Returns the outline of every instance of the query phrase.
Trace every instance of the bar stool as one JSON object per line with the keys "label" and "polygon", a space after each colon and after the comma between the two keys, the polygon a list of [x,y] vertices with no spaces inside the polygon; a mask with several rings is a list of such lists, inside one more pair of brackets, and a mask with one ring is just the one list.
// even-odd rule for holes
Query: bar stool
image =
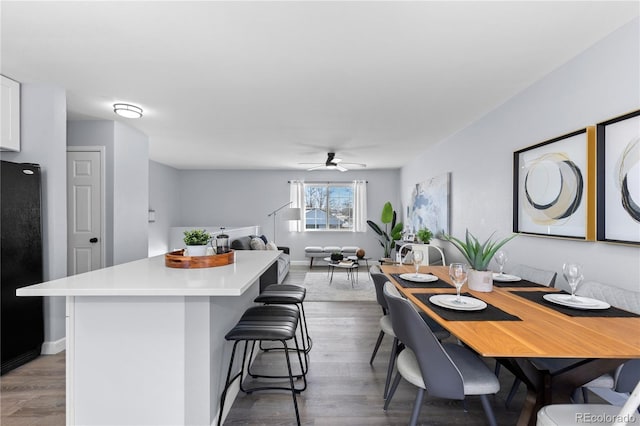
{"label": "bar stool", "polygon": [[[273,323],[281,320],[291,322],[295,319],[297,325],[299,322],[299,311],[297,306],[285,305],[264,305],[251,307],[245,311],[240,320],[243,324],[254,324],[263,325]],[[303,363],[301,357],[301,374],[292,376],[295,378],[300,378],[307,375],[308,367],[308,360],[305,355]],[[252,373],[250,364],[247,369],[247,374],[252,377],[257,378],[285,378],[289,376],[274,376]],[[266,348],[260,348],[265,351],[274,350],[284,350],[285,348],[276,347]],[[255,344],[254,340],[251,349],[249,359],[253,359]],[[298,349],[288,348],[288,350],[303,352],[303,349]],[[306,386],[302,390],[306,388]]]}
{"label": "bar stool", "polygon": [[[236,325],[226,334],[225,339],[234,342],[224,388],[221,397],[218,424],[221,425],[225,401],[229,386],[239,377],[240,390],[248,394],[256,391],[267,390],[286,390],[291,391],[296,417],[297,424],[300,425],[300,419],[296,395],[307,388],[306,375],[294,376],[292,370],[287,341],[293,339],[295,343],[295,348],[302,371],[304,369],[301,355],[303,351],[299,346],[296,331],[299,320],[298,310],[289,306],[269,305],[248,308]],[[288,372],[287,376],[264,375],[256,377],[278,378],[288,377],[290,387],[278,386],[261,386],[244,389],[243,382],[248,346],[250,340],[254,346],[256,341],[277,341],[282,343]],[[242,365],[240,371],[231,378],[237,345],[244,340],[245,344],[242,359]],[[294,386],[294,377],[302,377],[304,382],[302,389]]]}
{"label": "bar stool", "polygon": [[[266,305],[276,304],[285,305],[294,305],[299,309],[301,321],[301,327],[302,349],[307,355],[313,344],[308,332],[307,322],[303,304],[306,294],[306,288],[302,286],[287,284],[273,284],[266,287],[262,293],[253,301],[257,303],[262,303]],[[265,348],[261,346],[261,350],[272,350],[272,348]]]}

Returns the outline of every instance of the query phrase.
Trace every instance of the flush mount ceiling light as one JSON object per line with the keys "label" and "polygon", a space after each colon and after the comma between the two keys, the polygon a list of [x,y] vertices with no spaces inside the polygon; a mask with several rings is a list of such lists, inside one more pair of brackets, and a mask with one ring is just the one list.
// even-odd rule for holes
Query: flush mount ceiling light
{"label": "flush mount ceiling light", "polygon": [[117,103],[113,105],[115,113],[123,117],[128,118],[138,118],[142,117],[143,110],[141,108],[134,105],[122,103]]}

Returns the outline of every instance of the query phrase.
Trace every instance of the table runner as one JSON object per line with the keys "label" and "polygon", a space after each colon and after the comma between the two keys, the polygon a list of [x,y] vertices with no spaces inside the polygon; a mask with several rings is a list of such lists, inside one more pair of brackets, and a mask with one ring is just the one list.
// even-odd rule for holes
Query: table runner
{"label": "table runner", "polygon": [[[576,317],[640,317],[640,315],[614,307],[613,306],[607,309],[597,310],[587,310],[570,308],[547,301],[542,297],[549,292],[531,291],[514,291],[510,292],[526,299],[544,306],[569,316]],[[565,292],[561,292],[558,294],[570,294]]]}
{"label": "table runner", "polygon": [[414,282],[402,279],[400,276],[402,274],[390,274],[403,288],[453,288],[453,286],[444,281],[440,279],[436,281],[428,282]]}
{"label": "table runner", "polygon": [[[519,317],[510,314],[488,303],[487,304],[487,308],[479,311],[461,311],[444,308],[430,302],[429,299],[433,294],[418,294],[414,293],[412,294],[437,314],[444,319],[450,321],[522,321]],[[470,293],[463,293],[462,295],[473,297]]]}
{"label": "table runner", "polygon": [[548,287],[541,284],[536,283],[523,279],[522,279],[518,281],[512,281],[508,282],[496,281],[494,278],[493,283],[493,285],[497,287],[544,287]]}

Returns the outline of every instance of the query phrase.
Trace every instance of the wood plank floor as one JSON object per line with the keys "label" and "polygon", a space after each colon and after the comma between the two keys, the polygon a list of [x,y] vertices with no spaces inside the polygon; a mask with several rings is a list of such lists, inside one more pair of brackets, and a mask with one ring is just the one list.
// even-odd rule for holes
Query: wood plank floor
{"label": "wood plank floor", "polygon": [[[391,340],[386,336],[373,364],[369,366],[369,359],[379,331],[378,321],[381,311],[375,302],[306,302],[305,307],[314,344],[310,356],[310,367],[307,390],[297,396],[302,420],[305,425],[407,425],[415,395],[415,387],[402,381],[388,411],[384,413],[382,395]],[[0,377],[1,426],[43,425],[52,426],[65,425],[65,357],[63,353],[41,357]],[[279,391],[255,392],[251,395],[239,394],[224,425],[284,425],[295,424],[291,394]],[[460,402],[427,397],[421,410],[420,425],[485,425],[486,421],[479,399],[472,397],[468,399],[466,412]],[[512,376],[504,370],[501,374],[501,391],[491,399],[499,425],[514,425],[524,397],[524,386],[521,387],[509,410],[505,408],[504,401],[512,382]],[[293,266],[285,282],[301,284],[309,267]],[[281,354],[260,355],[256,369],[280,360]],[[488,361],[488,365],[493,366],[493,361]]]}
{"label": "wood plank floor", "polygon": [[42,356],[0,377],[0,425],[5,426],[60,426],[65,425],[65,354],[63,353]]}

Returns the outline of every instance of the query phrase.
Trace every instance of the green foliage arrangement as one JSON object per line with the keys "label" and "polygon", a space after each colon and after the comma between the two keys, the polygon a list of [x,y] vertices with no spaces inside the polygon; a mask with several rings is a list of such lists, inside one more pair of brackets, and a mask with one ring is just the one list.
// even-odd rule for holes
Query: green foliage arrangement
{"label": "green foliage arrangement", "polygon": [[211,237],[209,233],[205,230],[194,229],[192,230],[184,231],[184,243],[188,246],[206,245],[210,241]]}
{"label": "green foliage arrangement", "polygon": [[397,215],[390,202],[386,202],[382,210],[381,217],[381,221],[384,225],[384,229],[373,221],[367,219],[367,223],[376,234],[380,237],[379,241],[384,250],[384,257],[389,258],[392,250],[395,248],[395,241],[401,239],[401,233],[403,229],[403,224],[400,222],[396,223]]}
{"label": "green foliage arrangement", "polygon": [[427,228],[426,227],[421,229],[417,232],[417,236],[419,240],[426,244],[428,244],[433,237],[433,233]]}
{"label": "green foliage arrangement", "polygon": [[443,238],[451,243],[462,253],[472,269],[479,271],[487,271],[489,263],[497,251],[509,241],[519,234],[514,234],[500,241],[491,241],[494,232],[482,245],[475,236],[470,233],[467,228],[466,233],[466,243],[449,235],[444,235]]}

